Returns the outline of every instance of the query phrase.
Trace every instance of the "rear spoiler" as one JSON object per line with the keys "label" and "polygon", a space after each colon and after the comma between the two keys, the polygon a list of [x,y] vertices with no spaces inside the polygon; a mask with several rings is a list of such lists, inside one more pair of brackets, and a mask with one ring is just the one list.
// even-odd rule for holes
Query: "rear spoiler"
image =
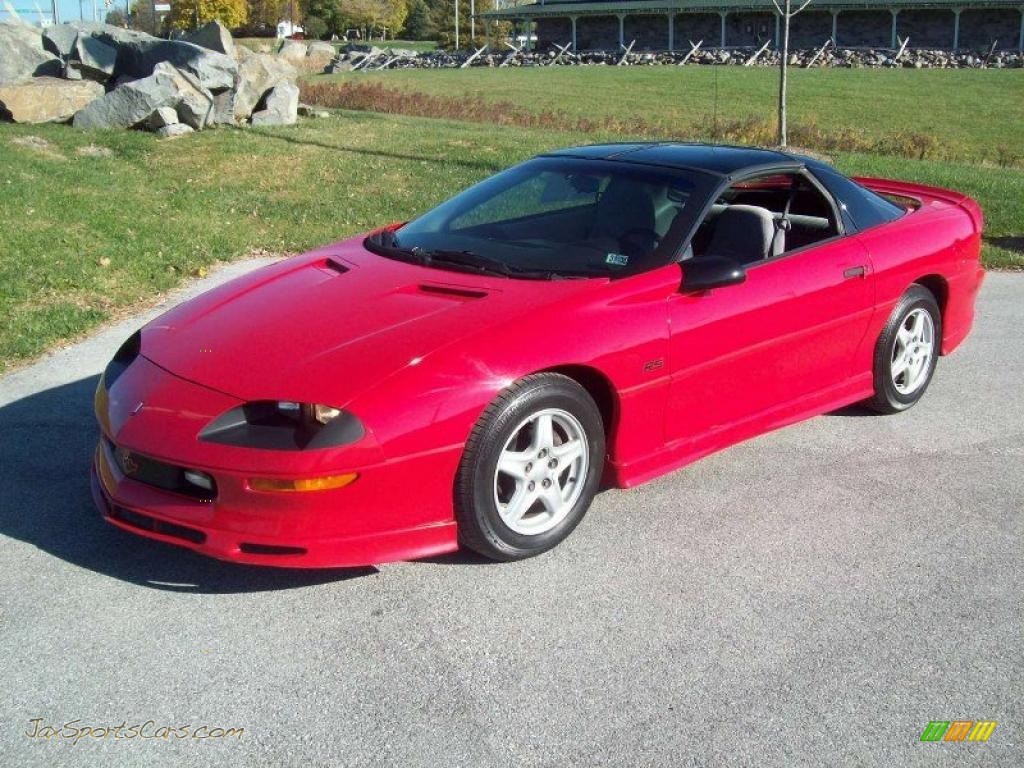
{"label": "rear spoiler", "polygon": [[984,222],[982,210],[976,201],[964,194],[943,188],[927,185],[873,177],[852,177],[854,181],[877,193],[902,197],[917,201],[922,204],[930,202],[939,202],[959,207],[969,214],[977,232],[981,232]]}

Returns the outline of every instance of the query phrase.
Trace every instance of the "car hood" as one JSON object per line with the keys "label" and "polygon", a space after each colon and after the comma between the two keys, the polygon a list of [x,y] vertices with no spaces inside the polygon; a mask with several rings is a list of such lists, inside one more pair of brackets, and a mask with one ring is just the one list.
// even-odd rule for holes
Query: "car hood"
{"label": "car hood", "polygon": [[388,259],[365,251],[360,237],[278,263],[235,280],[176,307],[147,326],[142,335],[142,356],[180,377],[243,400],[282,399],[321,403],[342,407],[362,391],[410,365],[416,365],[439,348],[583,288],[588,281],[516,280],[434,269]]}

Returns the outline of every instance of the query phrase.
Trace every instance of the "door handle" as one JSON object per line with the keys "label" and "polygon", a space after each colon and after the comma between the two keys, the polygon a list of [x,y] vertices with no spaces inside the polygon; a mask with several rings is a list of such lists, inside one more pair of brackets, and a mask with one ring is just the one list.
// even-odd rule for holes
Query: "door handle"
{"label": "door handle", "polygon": [[862,265],[845,269],[844,274],[844,279],[850,279],[858,277],[864,277],[866,273],[866,268]]}

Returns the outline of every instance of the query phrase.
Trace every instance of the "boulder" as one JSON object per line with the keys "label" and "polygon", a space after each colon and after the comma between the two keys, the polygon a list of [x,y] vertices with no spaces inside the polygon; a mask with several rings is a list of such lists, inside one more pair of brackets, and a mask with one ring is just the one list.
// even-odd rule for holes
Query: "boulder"
{"label": "boulder", "polygon": [[101,82],[105,82],[113,75],[117,58],[117,50],[98,39],[82,34],[75,42],[70,63],[71,68],[78,70],[84,77]]}
{"label": "boulder", "polygon": [[175,138],[193,133],[193,128],[183,123],[175,123],[159,128],[155,133],[161,138]]}
{"label": "boulder", "polygon": [[209,122],[213,124],[218,124],[231,125],[236,123],[235,108],[236,92],[229,89],[214,95],[214,100],[213,111],[210,117]]}
{"label": "boulder", "polygon": [[0,85],[20,82],[32,77],[41,76],[59,77],[64,69],[61,60],[44,48],[41,30],[16,22],[0,22]]}
{"label": "boulder", "polygon": [[281,58],[298,63],[307,57],[308,46],[304,41],[285,39],[277,55]]}
{"label": "boulder", "polygon": [[253,126],[284,125],[291,125],[297,121],[297,112],[299,93],[298,87],[292,82],[283,82],[271,89],[263,100],[262,109],[253,113],[251,120]]}
{"label": "boulder", "polygon": [[152,74],[158,62],[167,62],[179,69],[194,74],[203,87],[215,92],[234,87],[237,65],[232,57],[182,40],[164,40],[144,33],[103,24],[81,22],[73,25],[84,35],[90,36],[116,49],[117,57],[114,73],[117,77],[127,76],[137,78],[144,78]]}
{"label": "boulder", "polygon": [[144,126],[151,131],[156,131],[166,126],[175,124],[180,122],[176,112],[173,108],[167,107],[160,107],[151,114],[144,122]]}
{"label": "boulder", "polygon": [[273,55],[257,54],[240,46],[236,49],[239,58],[238,69],[238,84],[234,99],[234,115],[237,120],[247,120],[263,97],[269,90],[280,83],[294,80],[296,76],[296,69],[285,61]]}
{"label": "boulder", "polygon": [[313,41],[308,44],[307,49],[307,57],[324,57],[333,58],[336,54],[335,48],[331,43],[322,41]]}
{"label": "boulder", "polygon": [[196,130],[202,130],[211,119],[214,112],[214,96],[210,91],[202,87],[198,80],[188,72],[176,71],[175,74],[179,77],[178,87],[181,98],[176,108],[179,121],[188,125]]}
{"label": "boulder", "polygon": [[225,54],[233,57],[235,46],[230,31],[218,21],[211,21],[190,34],[185,36],[184,40],[206,49]]}
{"label": "boulder", "polygon": [[40,77],[28,80],[23,83],[0,86],[0,115],[19,123],[63,122],[71,119],[74,114],[104,94],[103,86],[93,81],[72,81],[48,77]]}
{"label": "boulder", "polygon": [[69,24],[58,24],[46,28],[43,32],[43,44],[45,49],[55,55],[66,59],[71,55],[78,37],[78,29]]}
{"label": "boulder", "polygon": [[92,102],[74,115],[73,127],[87,129],[127,128],[137,125],[162,106],[176,109],[182,100],[182,84],[187,82],[173,66],[160,62],[150,76],[123,84]]}

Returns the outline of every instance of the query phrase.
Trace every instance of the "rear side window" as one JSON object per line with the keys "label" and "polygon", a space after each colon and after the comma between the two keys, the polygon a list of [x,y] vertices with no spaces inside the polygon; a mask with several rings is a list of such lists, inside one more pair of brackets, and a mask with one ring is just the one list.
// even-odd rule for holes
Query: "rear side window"
{"label": "rear side window", "polygon": [[877,194],[844,176],[830,169],[818,167],[813,169],[814,174],[836,199],[840,204],[841,211],[849,228],[860,231],[897,219],[904,214],[904,210]]}

